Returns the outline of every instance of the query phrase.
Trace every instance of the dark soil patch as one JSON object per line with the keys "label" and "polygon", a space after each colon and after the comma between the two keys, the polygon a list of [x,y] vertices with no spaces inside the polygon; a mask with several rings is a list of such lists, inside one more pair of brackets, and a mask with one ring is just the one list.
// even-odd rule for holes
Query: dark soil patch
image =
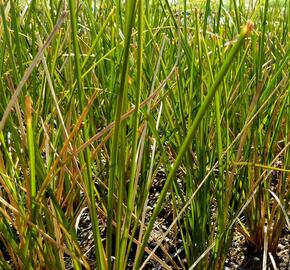
{"label": "dark soil patch", "polygon": [[[261,270],[263,265],[263,252],[259,251],[252,245],[246,242],[245,237],[237,231],[234,234],[233,241],[229,252],[227,258],[225,266],[225,270],[237,269],[238,270]],[[270,258],[269,253],[267,259],[267,270],[269,269],[290,270],[290,232],[285,228],[282,233],[276,254],[272,254],[272,261]]]}

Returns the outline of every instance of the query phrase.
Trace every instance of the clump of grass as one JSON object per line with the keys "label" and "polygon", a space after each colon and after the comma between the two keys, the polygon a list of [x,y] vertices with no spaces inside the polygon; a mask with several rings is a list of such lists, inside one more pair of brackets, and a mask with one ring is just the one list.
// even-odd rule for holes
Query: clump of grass
{"label": "clump of grass", "polygon": [[[12,0],[0,3],[1,22],[0,69],[1,79],[0,128],[0,244],[0,267],[6,269],[65,269],[69,268],[80,269],[141,269],[150,258],[166,269],[223,269],[235,226],[246,239],[264,252],[264,266],[267,259],[267,252],[275,253],[281,232],[285,226],[289,226],[289,141],[289,54],[290,3],[258,2],[254,9],[236,0],[226,4],[222,1],[200,3],[193,6],[184,1],[181,5],[173,6],[167,1],[128,0],[124,3],[109,1],[32,1],[28,3]],[[82,249],[77,233],[80,216],[87,207],[92,225],[94,260],[90,261]],[[172,259],[163,242],[169,232],[173,235],[170,241],[174,247],[174,237],[182,240],[185,260]],[[159,240],[154,240],[161,218],[160,212],[166,206],[172,218],[166,232],[159,233]],[[163,183],[157,199],[152,202],[152,193],[157,181]],[[154,250],[149,249],[149,241],[155,241]],[[154,254],[159,246],[164,255]],[[162,170],[165,179],[158,179],[158,174]]]}

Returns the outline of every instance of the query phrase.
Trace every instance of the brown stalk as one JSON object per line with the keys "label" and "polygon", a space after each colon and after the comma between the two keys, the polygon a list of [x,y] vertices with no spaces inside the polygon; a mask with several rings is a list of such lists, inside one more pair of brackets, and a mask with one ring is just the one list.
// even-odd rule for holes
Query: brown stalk
{"label": "brown stalk", "polygon": [[63,156],[68,153],[68,149],[73,138],[79,130],[82,125],[84,120],[90,109],[97,95],[97,92],[95,92],[90,99],[88,103],[75,125],[72,131],[69,135],[69,136],[65,141],[63,146],[58,156],[51,167],[39,190],[36,199],[37,202],[44,194],[44,192],[47,186],[51,180],[58,165],[62,160]]}

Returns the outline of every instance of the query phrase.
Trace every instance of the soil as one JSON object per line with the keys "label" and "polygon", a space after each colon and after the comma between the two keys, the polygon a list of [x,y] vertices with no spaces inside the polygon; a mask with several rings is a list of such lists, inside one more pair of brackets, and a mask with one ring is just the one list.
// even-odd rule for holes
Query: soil
{"label": "soil", "polygon": [[[227,258],[225,266],[225,270],[237,269],[238,270],[261,270],[263,265],[263,256],[262,252],[256,250],[254,246],[246,242],[245,237],[241,234],[239,232],[235,231],[232,244],[229,252]],[[267,262],[267,270],[272,269],[286,270],[290,270],[290,234],[289,230],[285,228],[282,232],[276,254],[272,254],[272,261],[268,254]]]}

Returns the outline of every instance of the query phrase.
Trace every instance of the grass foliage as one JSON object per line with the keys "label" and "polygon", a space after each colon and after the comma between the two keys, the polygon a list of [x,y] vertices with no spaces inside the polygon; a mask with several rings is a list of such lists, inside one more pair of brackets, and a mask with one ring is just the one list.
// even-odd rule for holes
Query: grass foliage
{"label": "grass foliage", "polygon": [[[290,53],[290,1],[285,1],[221,1],[205,1],[199,4],[183,2],[176,6],[167,1],[133,0],[120,1],[72,0],[27,1],[1,0],[0,5],[1,23],[0,40],[0,117],[0,242],[3,247],[0,251],[0,269],[91,269],[92,265],[82,250],[77,233],[81,213],[88,207],[92,226],[96,269],[142,269],[150,259],[160,263],[164,269],[223,269],[235,227],[258,249],[264,250],[264,260],[268,252],[275,253],[281,232],[289,223],[290,179],[290,95],[289,73]],[[186,260],[171,259],[163,243],[169,233],[182,241]],[[154,238],[160,227],[165,208],[171,220],[167,231]],[[157,181],[161,183],[160,191],[152,203],[152,194]],[[154,254],[159,246],[164,252],[163,256]],[[156,243],[153,251],[148,244],[149,240]]]}

